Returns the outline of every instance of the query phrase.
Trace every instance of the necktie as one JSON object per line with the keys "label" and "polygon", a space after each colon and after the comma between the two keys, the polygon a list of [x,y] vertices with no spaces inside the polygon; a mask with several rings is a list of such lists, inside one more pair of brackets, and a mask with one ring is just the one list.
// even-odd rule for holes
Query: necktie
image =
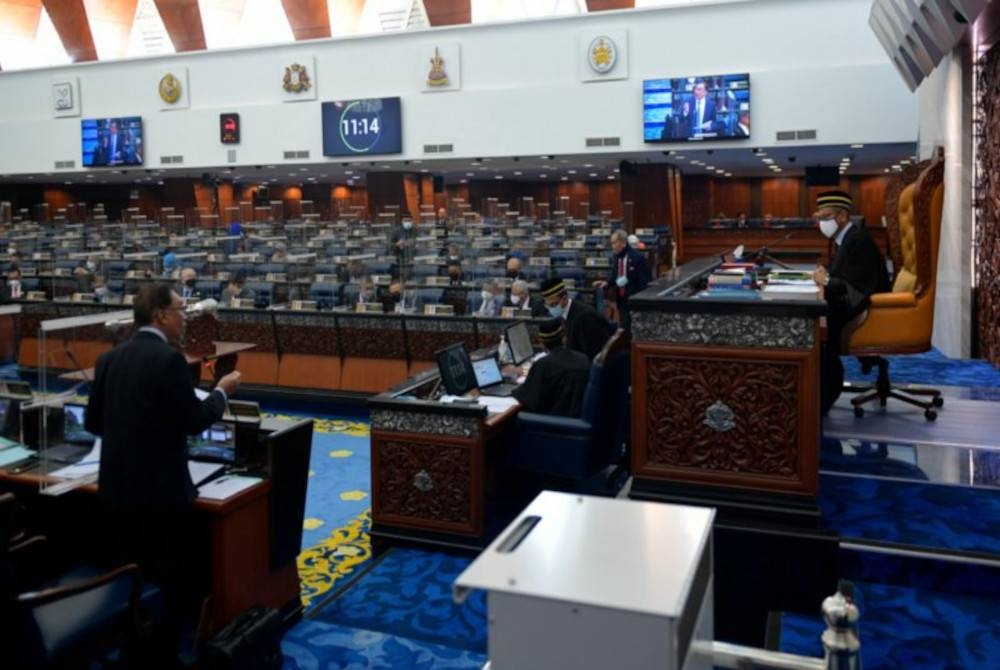
{"label": "necktie", "polygon": [[[626,264],[625,257],[623,256],[619,258],[618,267],[618,276],[622,277],[626,276]],[[618,287],[618,294],[620,297],[625,295],[625,287]]]}
{"label": "necktie", "polygon": [[16,284],[12,286],[11,295],[12,293],[12,298],[20,298],[21,296],[20,284]]}

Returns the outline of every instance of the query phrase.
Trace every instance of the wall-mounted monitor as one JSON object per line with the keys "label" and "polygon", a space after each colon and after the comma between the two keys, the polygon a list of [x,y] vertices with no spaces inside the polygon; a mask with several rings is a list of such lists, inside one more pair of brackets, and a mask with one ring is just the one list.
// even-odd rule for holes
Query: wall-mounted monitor
{"label": "wall-mounted monitor", "polygon": [[81,121],[82,161],[83,167],[120,166],[137,166],[143,164],[143,130],[141,117],[119,117],[115,118],[87,119]]}
{"label": "wall-mounted monitor", "polygon": [[643,80],[643,134],[645,142],[679,142],[748,139],[750,135],[750,78],[748,73],[692,77]]}
{"label": "wall-mounted monitor", "polygon": [[323,151],[324,156],[349,156],[402,153],[400,97],[391,97],[327,102],[322,103]]}

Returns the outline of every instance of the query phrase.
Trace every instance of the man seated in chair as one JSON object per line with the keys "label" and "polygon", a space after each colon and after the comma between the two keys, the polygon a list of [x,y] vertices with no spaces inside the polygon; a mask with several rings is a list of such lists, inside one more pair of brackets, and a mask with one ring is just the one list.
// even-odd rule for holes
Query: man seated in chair
{"label": "man seated in chair", "polygon": [[562,319],[554,318],[547,321],[539,327],[539,338],[548,355],[533,363],[526,379],[512,394],[526,411],[537,413],[564,416],[576,418],[580,416],[584,393],[587,385],[591,363],[586,355],[564,347],[565,331]]}
{"label": "man seated in chair", "polygon": [[854,202],[850,195],[842,191],[827,191],[817,197],[817,210],[814,215],[823,234],[834,241],[836,248],[829,271],[821,266],[814,271],[813,279],[821,288],[828,306],[827,320],[827,338],[821,362],[821,412],[825,415],[840,395],[843,386],[844,370],[840,357],[841,339],[845,325],[869,306],[871,294],[890,291],[890,284],[885,261],[863,222],[852,223],[849,215]]}

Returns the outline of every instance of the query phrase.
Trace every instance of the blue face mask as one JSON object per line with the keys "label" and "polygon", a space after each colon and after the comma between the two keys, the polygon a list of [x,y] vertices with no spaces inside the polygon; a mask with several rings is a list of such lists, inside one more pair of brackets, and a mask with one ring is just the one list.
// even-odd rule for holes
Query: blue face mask
{"label": "blue face mask", "polygon": [[560,303],[555,305],[550,305],[546,306],[548,312],[551,317],[556,318],[562,317],[564,310],[563,306]]}

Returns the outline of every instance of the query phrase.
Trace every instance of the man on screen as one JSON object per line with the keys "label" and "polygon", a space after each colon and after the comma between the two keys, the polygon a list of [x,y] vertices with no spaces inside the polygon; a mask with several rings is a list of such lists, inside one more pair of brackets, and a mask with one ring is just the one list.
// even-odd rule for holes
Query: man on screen
{"label": "man on screen", "polygon": [[697,80],[693,89],[693,102],[691,130],[691,137],[699,136],[703,134],[716,132],[716,106],[714,101],[708,97],[707,85],[704,80]]}
{"label": "man on screen", "polygon": [[123,148],[123,144],[122,139],[119,133],[118,123],[116,119],[111,119],[109,122],[107,158],[106,164],[111,165],[120,163],[122,159],[121,153]]}

